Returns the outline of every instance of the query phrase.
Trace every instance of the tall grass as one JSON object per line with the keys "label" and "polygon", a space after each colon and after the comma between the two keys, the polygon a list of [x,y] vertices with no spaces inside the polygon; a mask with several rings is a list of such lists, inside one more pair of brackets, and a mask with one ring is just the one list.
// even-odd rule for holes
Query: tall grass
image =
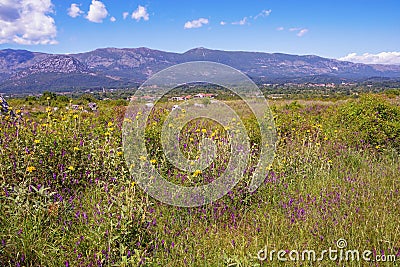
{"label": "tall grass", "polygon": [[[400,131],[400,98],[388,99],[380,95],[366,95],[358,99],[335,103],[310,101],[289,102],[281,101],[271,103],[279,136],[275,160],[270,168],[263,184],[255,193],[248,193],[243,182],[221,199],[211,204],[197,208],[180,208],[162,204],[146,195],[130,176],[122,154],[121,129],[125,107],[100,102],[100,111],[93,113],[63,108],[53,110],[57,103],[34,104],[35,109],[18,110],[23,103],[14,101],[14,111],[25,114],[17,120],[3,115],[0,119],[0,266],[228,266],[281,266],[282,262],[258,261],[257,252],[266,247],[270,250],[315,250],[319,252],[330,247],[334,248],[338,239],[345,238],[349,249],[370,250],[375,254],[400,254],[400,166],[399,155]],[[187,126],[188,156],[195,156],[197,151],[190,140],[194,142],[205,134],[212,134],[212,125],[194,123]],[[149,150],[153,149],[156,164],[167,174],[169,166],[158,149],[157,136],[159,126],[147,129],[151,140]],[[325,259],[320,266],[365,266],[366,262],[341,262]],[[315,262],[287,262],[291,266],[314,266]],[[182,181],[182,173],[172,172],[171,179],[177,182]],[[390,267],[395,263],[378,263]]]}

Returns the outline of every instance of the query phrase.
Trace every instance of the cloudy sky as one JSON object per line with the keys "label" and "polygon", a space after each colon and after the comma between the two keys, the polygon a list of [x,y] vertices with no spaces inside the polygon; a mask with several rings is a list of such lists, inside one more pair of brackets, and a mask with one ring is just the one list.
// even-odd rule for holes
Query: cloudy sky
{"label": "cloudy sky", "polygon": [[102,47],[143,47],[176,52],[183,52],[195,47],[204,47],[212,49],[291,53],[292,54],[312,54],[358,62],[371,63],[400,64],[400,0],[248,0],[244,1],[220,0],[185,1],[167,0],[37,0],[0,0],[0,49],[12,48],[55,53],[71,53],[87,51]]}

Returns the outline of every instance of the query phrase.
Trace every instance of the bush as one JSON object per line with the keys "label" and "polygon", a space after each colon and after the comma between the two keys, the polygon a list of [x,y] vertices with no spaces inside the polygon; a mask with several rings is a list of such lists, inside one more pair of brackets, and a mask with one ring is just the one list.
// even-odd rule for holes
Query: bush
{"label": "bush", "polygon": [[336,118],[336,124],[341,127],[346,138],[350,143],[367,144],[374,146],[377,148],[384,146],[400,149],[400,107],[394,105],[390,103],[382,97],[375,95],[364,95],[358,100],[353,100],[339,107],[338,114]]}

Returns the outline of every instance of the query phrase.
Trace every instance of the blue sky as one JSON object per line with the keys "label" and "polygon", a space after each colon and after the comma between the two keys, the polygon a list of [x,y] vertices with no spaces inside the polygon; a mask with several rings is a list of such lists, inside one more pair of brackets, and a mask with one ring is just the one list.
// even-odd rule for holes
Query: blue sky
{"label": "blue sky", "polygon": [[147,47],[155,49],[177,52],[183,52],[195,47],[204,47],[212,49],[275,52],[295,54],[313,54],[333,58],[344,58],[348,60],[371,63],[389,63],[400,64],[400,0],[291,0],[203,1],[100,0],[0,0],[0,49],[10,48],[55,53],[72,53],[88,51],[103,47]]}

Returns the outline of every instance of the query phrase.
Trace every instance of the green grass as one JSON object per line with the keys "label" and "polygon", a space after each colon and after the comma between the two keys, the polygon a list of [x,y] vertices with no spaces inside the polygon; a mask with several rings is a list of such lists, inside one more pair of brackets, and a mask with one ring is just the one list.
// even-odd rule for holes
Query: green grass
{"label": "green grass", "polygon": [[[258,261],[257,254],[261,249],[276,250],[314,250],[318,253],[330,247],[336,249],[337,239],[345,238],[348,249],[370,250],[376,253],[397,254],[400,262],[400,166],[399,155],[400,133],[400,97],[375,94],[338,102],[306,101],[275,101],[271,102],[279,139],[275,159],[262,186],[253,194],[246,190],[246,180],[238,184],[230,193],[214,203],[196,208],[182,208],[165,205],[146,195],[130,176],[122,151],[121,129],[125,108],[111,101],[98,103],[100,107],[97,113],[66,109],[69,105],[52,99],[36,101],[25,107],[24,115],[18,120],[3,116],[0,121],[0,266],[251,266],[397,266],[394,262],[378,263],[329,261],[327,257],[321,262],[300,262]],[[166,174],[172,167],[163,159],[157,138],[160,127],[146,129],[151,137],[150,147],[157,159],[158,168]],[[23,100],[15,100],[10,103],[16,111],[24,106]],[[254,126],[254,120],[248,115],[246,127]],[[237,109],[243,108],[238,101],[229,104]],[[252,130],[252,141],[257,142],[257,132]],[[185,137],[200,138],[195,131]],[[179,182],[178,171],[170,179]],[[196,155],[197,148],[193,148],[187,155]],[[199,124],[201,129],[213,126]],[[186,127],[194,130],[197,123]],[[61,107],[55,112],[51,107]]]}

